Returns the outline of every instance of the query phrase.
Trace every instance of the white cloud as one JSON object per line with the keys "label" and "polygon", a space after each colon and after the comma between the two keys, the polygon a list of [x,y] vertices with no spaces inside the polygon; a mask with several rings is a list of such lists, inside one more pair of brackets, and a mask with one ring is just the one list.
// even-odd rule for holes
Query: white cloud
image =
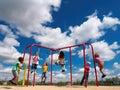
{"label": "white cloud", "polygon": [[18,41],[13,38],[11,38],[5,37],[3,41],[4,45],[7,46],[11,47],[14,46],[19,46],[20,44]]}
{"label": "white cloud", "polygon": [[117,69],[120,69],[120,64],[118,62],[114,62],[113,66]]}
{"label": "white cloud", "polygon": [[120,20],[118,18],[114,18],[110,16],[103,16],[103,20],[100,20],[100,17],[99,19],[96,12],[94,13],[92,15],[88,16],[88,20],[84,22],[82,22],[84,23],[78,26],[79,25],[77,25],[73,27],[74,26],[70,26],[69,29],[71,32],[70,37],[72,38],[79,43],[85,42],[89,40],[95,40],[99,38],[104,35],[105,35],[105,33],[104,29],[106,29],[110,28],[114,30],[118,28],[115,26],[120,25]]}
{"label": "white cloud", "polygon": [[18,57],[22,55],[17,51],[18,50],[14,47],[16,46],[20,46],[20,44],[17,40],[17,37],[10,28],[6,25],[0,25],[0,35],[3,35],[4,36],[2,40],[0,42],[0,61],[8,64],[9,63],[13,64],[14,63],[16,62]]}
{"label": "white cloud", "polygon": [[114,49],[119,49],[120,47],[118,44],[118,42],[114,42],[111,46],[110,44],[110,49],[116,50]]}
{"label": "white cloud", "polygon": [[9,30],[9,27],[5,25],[0,25],[0,32],[2,35],[6,35],[8,37],[15,38],[16,37],[11,30],[10,28]]}
{"label": "white cloud", "polygon": [[[100,42],[96,42],[92,43],[93,47],[94,47],[94,51],[95,53],[98,52],[103,60],[104,61],[109,61],[113,59],[114,58],[115,58],[117,50],[118,48],[119,50],[119,44],[118,46],[117,42],[112,42],[114,43],[110,45],[109,46],[107,42],[103,41],[98,41]],[[87,47],[86,52],[89,56],[90,57],[92,57],[91,49],[89,47],[88,49]],[[82,50],[81,52],[79,52],[80,57],[84,55],[82,55]],[[116,50],[116,51],[115,52],[115,50]]]}
{"label": "white cloud", "polygon": [[[110,45],[109,46],[107,42],[103,41],[100,41],[92,43],[94,49],[94,53],[98,52],[100,55],[100,56],[103,60],[104,61],[109,61],[115,58],[116,55],[119,54],[119,50],[118,50],[120,47],[117,42],[112,42],[114,43]],[[88,48],[87,46],[86,51],[86,55],[88,55],[91,59],[92,57],[92,52],[90,47]],[[79,57],[83,57],[83,50],[80,50],[78,53]]]}
{"label": "white cloud", "polygon": [[69,28],[71,32],[70,36],[72,36],[70,37],[74,39],[77,40],[77,43],[81,43],[91,39],[97,39],[105,34],[104,33],[104,32],[99,30],[99,26],[101,25],[101,21],[100,20],[97,16],[94,16],[90,18],[89,19],[79,26],[75,26],[75,27],[70,26]]}
{"label": "white cloud", "polygon": [[22,0],[18,1],[14,0],[6,1],[8,0],[1,0],[0,3],[0,15],[1,19],[2,19],[17,26],[19,28],[21,36],[22,35],[26,35],[24,36],[30,37],[32,34],[32,32],[37,33],[42,30],[40,24],[43,24],[47,22],[52,22],[52,20],[51,11],[53,10],[58,11],[56,10],[60,7],[61,1],[62,0],[48,0],[50,1],[46,0]]}
{"label": "white cloud", "polygon": [[0,77],[3,77],[1,78],[0,79],[1,80],[8,80],[12,79],[12,76],[11,67],[8,67],[4,68],[4,67],[1,63],[0,65]]}
{"label": "white cloud", "polygon": [[[109,16],[104,16],[101,27],[101,28],[105,29],[103,28],[107,29],[108,28],[114,28],[116,25],[120,25],[120,20],[118,18],[114,18]],[[115,30],[117,29],[112,29]]]}
{"label": "white cloud", "polygon": [[40,35],[34,35],[34,39],[38,42],[41,42],[42,45],[46,45],[47,46],[57,48],[70,45],[74,44],[74,43],[73,39],[67,36],[65,31],[65,33],[62,33],[60,28],[54,28],[56,29],[52,28],[44,28],[44,32],[43,30]]}
{"label": "white cloud", "polygon": [[62,78],[62,79],[67,77],[65,76],[67,75],[65,75],[61,73],[60,72],[57,76],[56,74],[56,78]]}

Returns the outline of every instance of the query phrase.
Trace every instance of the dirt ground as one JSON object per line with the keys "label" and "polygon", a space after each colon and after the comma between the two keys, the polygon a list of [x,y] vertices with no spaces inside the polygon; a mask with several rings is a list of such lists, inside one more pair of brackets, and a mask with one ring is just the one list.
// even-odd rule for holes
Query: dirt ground
{"label": "dirt ground", "polygon": [[83,86],[63,86],[65,87],[61,86],[62,87],[54,86],[33,86],[35,87],[31,86],[27,86],[29,87],[23,86],[25,87],[19,86],[0,86],[0,90],[120,90],[120,86],[97,86],[99,87],[95,86],[89,86],[86,88]]}

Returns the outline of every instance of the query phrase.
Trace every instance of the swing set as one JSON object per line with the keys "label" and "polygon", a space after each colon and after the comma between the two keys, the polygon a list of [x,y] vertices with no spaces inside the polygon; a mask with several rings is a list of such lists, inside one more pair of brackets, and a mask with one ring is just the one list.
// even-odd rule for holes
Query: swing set
{"label": "swing set", "polygon": [[[52,85],[52,70],[53,56],[54,52],[57,51],[65,49],[69,49],[70,60],[69,58],[70,62],[70,86],[72,86],[72,48],[76,47],[80,47],[80,45],[83,49],[83,53],[84,65],[84,69],[86,65],[86,52],[85,48],[86,50],[85,46],[88,45],[91,47],[91,51],[94,64],[95,75],[96,79],[96,86],[99,86],[97,73],[96,69],[96,65],[94,59],[94,49],[91,43],[87,42],[85,42],[85,43],[73,45],[72,46],[68,46],[60,48],[50,48],[46,46],[38,45],[40,44],[35,44],[29,45],[29,46],[25,48],[23,58],[24,60],[27,50],[31,50],[30,51],[28,62],[28,72],[27,76],[26,85],[27,87],[29,85],[30,71],[30,65],[32,57],[32,51],[33,47],[44,48],[50,50],[51,53],[49,54],[51,54],[50,59],[50,85]],[[34,86],[35,85],[35,81],[36,73],[34,73],[33,78],[32,86],[33,85]],[[86,80],[84,86],[87,87],[87,82]]]}

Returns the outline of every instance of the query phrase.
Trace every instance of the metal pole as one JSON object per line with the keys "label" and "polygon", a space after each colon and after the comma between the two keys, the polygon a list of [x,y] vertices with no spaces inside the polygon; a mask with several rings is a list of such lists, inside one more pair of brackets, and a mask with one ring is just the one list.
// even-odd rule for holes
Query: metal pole
{"label": "metal pole", "polygon": [[34,70],[33,81],[33,87],[35,85],[35,81],[36,73]]}
{"label": "metal pole", "polygon": [[70,84],[72,87],[72,54],[71,47],[69,48],[70,54]]}
{"label": "metal pole", "polygon": [[51,72],[50,77],[50,85],[52,85],[52,67],[53,55],[53,51],[51,51],[51,58],[50,62],[51,68],[50,67]]}
{"label": "metal pole", "polygon": [[90,44],[92,50],[92,54],[94,65],[95,74],[96,80],[96,86],[99,86],[98,78],[97,74],[96,65],[94,58],[94,50],[92,45]]}
{"label": "metal pole", "polygon": [[32,53],[32,46],[30,46],[30,53],[28,63],[28,71],[27,78],[26,85],[27,87],[29,83],[29,79],[30,69],[30,65]]}
{"label": "metal pole", "polygon": [[84,72],[85,78],[85,82],[84,86],[87,87],[87,82],[86,77],[87,79],[85,70],[86,64],[86,55],[85,48],[85,44],[83,42],[83,51],[84,63]]}

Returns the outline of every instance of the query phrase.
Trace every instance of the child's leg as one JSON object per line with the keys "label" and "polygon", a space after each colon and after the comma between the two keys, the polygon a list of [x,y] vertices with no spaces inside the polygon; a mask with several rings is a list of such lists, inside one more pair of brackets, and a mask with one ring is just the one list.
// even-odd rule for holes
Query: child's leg
{"label": "child's leg", "polygon": [[106,75],[103,71],[101,67],[100,69],[101,74],[102,72],[102,77],[103,79]]}
{"label": "child's leg", "polygon": [[65,65],[62,59],[60,62],[60,64],[62,68],[62,72],[66,71],[65,70]]}
{"label": "child's leg", "polygon": [[62,70],[65,70],[65,65],[60,65],[62,66]]}
{"label": "child's leg", "polygon": [[60,61],[61,60],[56,60],[55,64],[57,64],[58,65]]}
{"label": "child's leg", "polygon": [[89,73],[87,73],[85,77],[85,86],[87,86],[88,82]]}
{"label": "child's leg", "polygon": [[37,67],[37,64],[32,64],[32,69],[31,73],[36,71]]}
{"label": "child's leg", "polygon": [[45,83],[46,79],[46,72],[43,72],[42,74],[41,83]]}
{"label": "child's leg", "polygon": [[12,81],[15,85],[18,79],[18,76],[17,71],[13,70],[12,69],[12,73],[14,77],[13,78],[11,81]]}
{"label": "child's leg", "polygon": [[84,74],[80,83],[80,85],[84,85],[83,84],[85,78],[85,75]]}
{"label": "child's leg", "polygon": [[100,73],[101,71],[102,75],[104,75],[104,71],[103,73],[102,68],[100,68]]}

